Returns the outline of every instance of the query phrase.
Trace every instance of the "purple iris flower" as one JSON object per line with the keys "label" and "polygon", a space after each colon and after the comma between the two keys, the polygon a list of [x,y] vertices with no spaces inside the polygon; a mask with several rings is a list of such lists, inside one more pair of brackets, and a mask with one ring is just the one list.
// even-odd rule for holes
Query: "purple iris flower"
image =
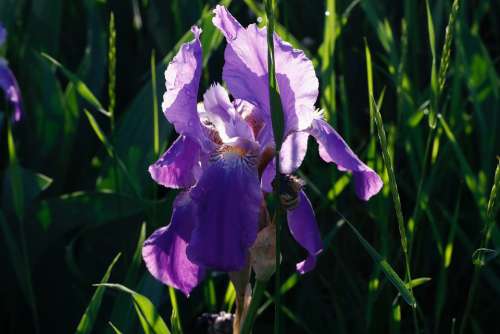
{"label": "purple iris flower", "polygon": [[[0,88],[3,90],[7,100],[10,102],[14,109],[13,117],[13,121],[16,122],[20,120],[22,116],[21,95],[19,87],[16,79],[14,75],[10,69],[5,59],[0,58]],[[0,24],[0,46],[2,46],[6,39],[7,33],[4,27]]]}
{"label": "purple iris flower", "polygon": [[[269,103],[266,29],[252,24],[245,28],[222,6],[216,6],[213,23],[225,36],[227,42],[223,77],[234,100],[230,99],[228,92],[219,84],[212,85],[204,94],[202,103],[197,102],[198,90],[202,66],[201,29],[193,27],[194,40],[183,45],[165,72],[166,86],[162,107],[165,116],[179,134],[178,140],[148,169],[153,179],[163,186],[182,190],[175,200],[170,224],[155,231],[144,244],[143,255],[146,265],[153,276],[162,282],[180,290],[187,296],[202,279],[207,269],[230,272],[240,270],[247,265],[249,249],[255,241],[259,230],[259,220],[265,207],[264,195],[272,191],[271,183],[275,175],[274,144]],[[359,159],[335,130],[323,119],[314,107],[318,94],[318,81],[311,61],[301,52],[274,35],[276,72],[285,119],[285,138],[279,155],[281,172],[289,175],[299,168],[306,154],[308,137],[313,136],[319,144],[319,154],[324,161],[335,163],[340,171],[350,171],[353,175],[356,193],[363,201],[378,193],[383,184],[379,176]],[[322,242],[312,206],[304,191],[300,189],[298,206],[287,211],[288,227],[293,237],[309,253],[305,260],[297,264],[297,270],[302,274],[314,268],[317,256],[322,250]]]}

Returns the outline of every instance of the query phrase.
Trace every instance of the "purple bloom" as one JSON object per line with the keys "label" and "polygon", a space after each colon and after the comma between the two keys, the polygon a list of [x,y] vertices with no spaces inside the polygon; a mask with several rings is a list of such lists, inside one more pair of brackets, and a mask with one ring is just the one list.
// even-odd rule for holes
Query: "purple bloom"
{"label": "purple bloom", "polygon": [[[14,75],[8,66],[7,62],[4,59],[0,58],[0,87],[3,91],[8,102],[10,102],[14,109],[13,116],[13,121],[16,122],[20,120],[22,116],[21,95],[19,87],[16,79]],[[0,47],[5,41],[7,33],[4,27],[0,23]]]}
{"label": "purple bloom", "polygon": [[[222,6],[216,6],[213,23],[225,36],[227,42],[223,77],[234,99],[230,99],[228,92],[219,84],[212,85],[203,96],[202,104],[197,102],[202,63],[202,54],[199,27],[193,27],[194,40],[183,45],[166,70],[166,87],[162,107],[165,116],[180,136],[149,170],[152,177],[156,182],[167,187],[184,189],[175,200],[171,224],[154,232],[144,244],[143,256],[149,270],[156,278],[188,295],[203,277],[205,270],[238,271],[248,264],[249,250],[256,240],[265,207],[264,195],[272,191],[271,182],[275,177],[274,144],[270,112],[267,73],[267,50],[266,29],[259,29],[254,23],[245,28]],[[302,51],[294,49],[275,34],[276,72],[285,118],[285,137],[279,157],[281,172],[289,175],[299,168],[306,154],[308,137],[313,136],[318,143],[322,159],[336,164],[339,170],[353,172],[356,194],[365,201],[382,189],[382,182],[378,175],[360,160],[331,126],[321,118],[314,105],[318,95],[318,82],[311,62]],[[314,268],[317,256],[322,250],[322,243],[312,206],[305,193],[300,189],[296,207],[289,209],[287,215],[290,233],[309,254],[305,260],[297,265],[297,270],[303,274]]]}

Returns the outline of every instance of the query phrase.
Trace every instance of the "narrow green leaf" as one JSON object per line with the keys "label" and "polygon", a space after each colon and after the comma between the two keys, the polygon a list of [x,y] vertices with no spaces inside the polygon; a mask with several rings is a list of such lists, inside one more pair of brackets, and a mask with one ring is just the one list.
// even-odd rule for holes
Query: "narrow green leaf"
{"label": "narrow green leaf", "polygon": [[183,332],[181,322],[179,309],[177,301],[175,289],[171,287],[168,287],[169,295],[172,308],[171,319],[171,326],[173,334],[182,334]]}
{"label": "narrow green leaf", "polygon": [[134,190],[136,196],[140,197],[138,187],[134,180],[131,176],[122,160],[115,154],[114,148],[102,130],[94,117],[88,110],[84,109],[84,111],[93,130],[97,136],[99,140],[103,143],[108,154],[112,159],[116,159],[117,164],[124,173],[126,175],[127,179]]}
{"label": "narrow green leaf", "polygon": [[231,312],[232,308],[233,308],[236,298],[236,292],[234,286],[230,280],[228,284],[225,294],[224,301],[224,308],[227,312]]}
{"label": "narrow green leaf", "polygon": [[[105,288],[101,286],[99,286],[94,293],[80,321],[76,330],[76,333],[80,334],[87,333],[91,333],[95,323],[101,304]],[[111,274],[112,269],[120,257],[122,253],[118,253],[109,266],[106,272],[101,281],[101,284],[107,283]]]}
{"label": "narrow green leaf", "polygon": [[63,74],[74,84],[79,95],[85,100],[93,106],[99,111],[107,116],[110,114],[104,109],[102,105],[99,101],[84,82],[75,74],[62,65],[61,63],[47,54],[42,52],[41,55],[50,62],[58,68],[62,70]]}
{"label": "narrow green leaf", "polygon": [[412,288],[417,287],[426,283],[432,280],[432,278],[428,277],[422,277],[420,278],[416,278],[411,280],[410,282],[406,283],[407,287]]}
{"label": "narrow green leaf", "polygon": [[415,299],[411,291],[403,281],[397,274],[385,259],[381,257],[377,251],[365,240],[359,232],[350,222],[346,221],[346,222],[355,234],[362,245],[366,250],[375,262],[379,265],[381,269],[389,280],[396,288],[399,292],[405,301],[411,306],[415,308],[417,304]]}
{"label": "narrow green leaf", "polygon": [[132,299],[136,312],[141,324],[143,330],[145,334],[170,334],[170,331],[153,304],[148,298],[120,284],[112,283],[106,283],[104,284],[96,284],[96,286],[105,287],[115,289],[129,294]]}
{"label": "narrow green leaf", "polygon": [[439,90],[442,91],[444,87],[446,80],[447,71],[449,66],[452,42],[454,34],[454,28],[459,8],[459,0],[454,0],[451,9],[449,17],[448,24],[445,31],[445,40],[443,45],[443,49],[441,55],[439,71],[438,79],[439,85]]}
{"label": "narrow green leaf", "polygon": [[[141,226],[139,236],[133,256],[129,265],[128,266],[128,270],[125,279],[125,286],[136,286],[142,258],[142,249],[146,235],[146,224],[144,221]],[[113,306],[110,319],[121,328],[126,331],[129,329],[135,319],[130,316],[132,310],[132,306],[126,302],[127,295],[121,294],[116,299]]]}
{"label": "narrow green leaf", "polygon": [[122,334],[122,333],[110,320],[108,323],[112,329],[115,334]]}
{"label": "narrow green leaf", "polygon": [[472,261],[474,265],[479,266],[483,266],[495,258],[499,255],[499,252],[495,250],[486,248],[480,248],[476,250],[475,250],[472,256]]}

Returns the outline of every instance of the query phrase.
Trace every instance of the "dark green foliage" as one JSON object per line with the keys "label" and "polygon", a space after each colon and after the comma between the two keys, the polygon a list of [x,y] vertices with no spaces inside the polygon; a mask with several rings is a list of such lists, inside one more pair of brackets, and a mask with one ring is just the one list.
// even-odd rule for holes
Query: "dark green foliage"
{"label": "dark green foliage", "polygon": [[[272,283],[263,288],[253,333],[273,333],[273,302],[280,297],[281,333],[413,333],[412,309],[404,302],[417,303],[416,318],[423,333],[489,333],[497,327],[500,295],[500,242],[497,187],[493,187],[500,149],[500,2],[488,0],[469,1],[277,0],[275,31],[312,58],[321,86],[317,105],[356,153],[382,176],[386,187],[366,204],[355,197],[352,177],[321,161],[313,139],[301,171],[326,245],[315,270],[302,277],[294,272],[295,263],[305,255],[284,227],[281,233],[281,289],[277,294]],[[225,42],[210,22],[215,0],[0,0],[0,20],[8,31],[7,41],[0,51],[19,80],[26,117],[21,123],[8,127],[7,106],[0,92],[0,259],[2,263],[0,293],[0,333],[73,333],[89,306],[93,333],[183,332],[193,334],[197,317],[204,312],[234,309],[234,293],[225,274],[214,273],[187,299],[155,281],[144,267],[140,254],[142,243],[153,230],[169,222],[172,201],[177,192],[156,186],[146,169],[177,136],[158,109],[164,90],[164,70],[182,43],[192,39],[189,29],[194,23],[203,27],[204,68],[199,97],[212,81],[220,82]],[[261,0],[222,1],[244,25],[265,18],[265,7]],[[406,234],[409,261],[407,272],[399,229]],[[390,184],[397,189],[401,207],[394,208]],[[384,130],[385,164],[376,129]],[[369,45],[371,68],[367,71],[365,45]],[[122,252],[111,273],[110,259]],[[346,218],[355,228],[355,233],[344,223]],[[95,287],[100,281],[118,283]],[[405,280],[409,271],[413,281]]]}

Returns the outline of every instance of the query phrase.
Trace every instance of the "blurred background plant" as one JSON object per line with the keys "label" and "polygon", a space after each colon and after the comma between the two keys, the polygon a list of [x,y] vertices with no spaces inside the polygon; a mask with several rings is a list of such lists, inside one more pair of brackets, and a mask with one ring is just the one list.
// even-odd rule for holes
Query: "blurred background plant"
{"label": "blurred background plant", "polygon": [[[500,2],[487,0],[382,2],[367,0],[339,0],[309,1],[278,1],[276,31],[286,40],[305,51],[313,61],[321,84],[318,106],[361,158],[384,176],[385,190],[366,204],[356,199],[349,176],[324,163],[311,148],[300,176],[305,178],[326,246],[315,271],[299,278],[293,264],[303,257],[302,250],[284,233],[281,297],[284,333],[402,333],[413,331],[412,314],[384,274],[384,261],[373,262],[345,222],[346,218],[403,278],[405,265],[389,183],[377,137],[377,116],[380,110],[387,138],[385,148],[393,163],[407,237],[413,292],[418,304],[416,316],[422,331],[440,333],[461,332],[486,333],[498,326],[498,301],[500,297],[499,234],[493,185],[500,149],[500,80]],[[226,275],[214,273],[187,299],[157,282],[145,271],[139,251],[146,235],[169,220],[174,191],[157,188],[146,169],[176,136],[158,108],[164,89],[163,71],[181,44],[190,39],[189,28],[196,23],[203,28],[204,69],[201,93],[211,81],[221,81],[224,42],[211,23],[211,10],[217,1],[145,0],[115,1],[95,0],[0,0],[0,19],[9,34],[0,51],[19,81],[26,115],[20,123],[10,124],[11,105],[0,98],[1,242],[0,324],[2,333],[141,332],[203,333],[198,318],[204,312],[232,311],[236,295]],[[261,1],[222,1],[243,24],[266,21]],[[273,287],[269,285],[258,313],[255,333],[272,332]]]}

